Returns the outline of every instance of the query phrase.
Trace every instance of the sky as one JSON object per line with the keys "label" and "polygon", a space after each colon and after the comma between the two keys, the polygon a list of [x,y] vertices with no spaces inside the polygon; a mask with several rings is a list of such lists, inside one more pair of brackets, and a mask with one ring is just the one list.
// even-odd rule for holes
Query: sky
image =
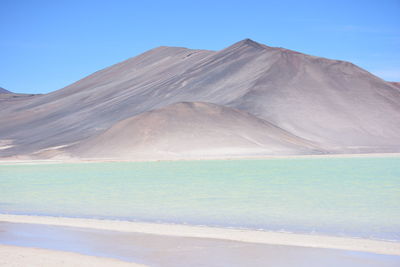
{"label": "sky", "polygon": [[71,0],[44,1],[38,0],[0,0],[0,87],[19,93],[45,93],[60,89],[96,71],[134,56],[158,46],[176,46],[200,49],[220,50],[236,42],[246,38],[271,46],[282,47],[317,56],[349,61],[389,81],[400,81],[400,0],[365,0],[271,1],[235,0],[172,1],[107,0],[109,1]]}

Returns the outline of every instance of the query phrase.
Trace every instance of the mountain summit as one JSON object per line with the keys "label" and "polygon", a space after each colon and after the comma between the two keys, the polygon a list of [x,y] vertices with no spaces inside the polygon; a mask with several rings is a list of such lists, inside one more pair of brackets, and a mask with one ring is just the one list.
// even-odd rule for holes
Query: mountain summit
{"label": "mountain summit", "polygon": [[[214,157],[289,154],[342,153],[400,152],[400,91],[397,85],[386,82],[351,63],[312,56],[281,48],[274,48],[246,39],[219,51],[197,50],[175,47],[159,47],[94,73],[58,91],[17,101],[3,100],[0,112],[0,157],[44,158],[57,156],[72,157],[140,159],[145,153],[147,158],[184,158],[191,154],[200,157]],[[143,137],[149,134],[153,137],[149,139]],[[191,119],[184,114],[191,114]]]}
{"label": "mountain summit", "polygon": [[267,46],[254,41],[248,38],[246,38],[236,43],[229,47],[238,47],[249,46],[257,48],[267,48]]}

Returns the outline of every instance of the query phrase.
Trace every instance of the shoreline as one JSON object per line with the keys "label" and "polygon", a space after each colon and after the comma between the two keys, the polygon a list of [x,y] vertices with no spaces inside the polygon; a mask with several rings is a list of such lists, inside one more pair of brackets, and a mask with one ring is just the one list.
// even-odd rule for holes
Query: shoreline
{"label": "shoreline", "polygon": [[306,234],[300,234],[237,229],[171,224],[146,223],[114,220],[107,220],[76,218],[61,217],[41,216],[0,214],[0,221],[14,223],[36,224],[45,225],[74,227],[79,228],[84,228],[132,233],[139,233],[166,236],[214,239],[264,244],[316,248],[336,249],[350,251],[366,252],[385,255],[393,255],[400,256],[400,242],[382,241],[356,238],[329,236]]}
{"label": "shoreline", "polygon": [[[16,266],[31,266],[36,261],[48,258],[48,253],[61,255],[55,259],[70,262],[74,259],[67,256],[73,256],[85,255],[94,257],[84,266],[122,266],[108,261],[107,259],[114,259],[130,264],[143,264],[149,266],[178,267],[197,266],[219,267],[224,266],[238,267],[247,266],[261,267],[270,266],[291,267],[295,266],[304,267],[312,266],[319,267],[334,267],[338,266],[347,267],[398,267],[400,262],[400,256],[332,249],[274,245],[207,238],[183,237],[140,233],[99,230],[88,228],[82,228],[36,224],[0,222],[0,238],[2,243],[7,246],[13,245],[11,253],[16,253],[10,258],[5,258],[5,266],[15,266],[20,258],[15,259],[16,255],[24,257],[27,249],[36,248],[45,249],[38,251],[28,259],[27,264]],[[55,266],[55,262],[49,262],[49,265],[40,264],[32,266]],[[83,266],[79,261],[77,265],[67,264],[67,266]],[[4,247],[0,246],[0,255]],[[74,254],[66,254],[61,252],[70,252]],[[101,264],[95,264],[94,260]]]}
{"label": "shoreline", "polygon": [[216,157],[208,157],[178,158],[168,158],[160,159],[162,158],[148,159],[124,159],[90,158],[82,158],[46,159],[29,159],[7,158],[0,158],[0,165],[36,164],[53,164],[76,163],[100,163],[123,162],[165,162],[188,161],[196,161],[219,160],[246,160],[291,159],[313,159],[336,158],[388,158],[386,157],[395,158],[400,157],[400,153],[357,153],[353,154],[319,154],[297,155],[272,155],[258,156]]}

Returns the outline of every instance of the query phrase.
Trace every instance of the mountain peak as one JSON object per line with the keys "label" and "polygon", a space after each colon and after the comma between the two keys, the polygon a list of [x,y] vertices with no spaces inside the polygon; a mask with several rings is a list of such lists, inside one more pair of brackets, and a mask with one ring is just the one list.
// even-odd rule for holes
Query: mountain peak
{"label": "mountain peak", "polygon": [[260,45],[260,44],[249,38],[246,38],[240,41],[239,42],[239,43],[248,44],[253,44]]}
{"label": "mountain peak", "polygon": [[256,42],[248,38],[246,38],[236,43],[231,46],[232,48],[241,47],[248,47],[261,48],[263,49],[267,47],[267,46],[264,45]]}

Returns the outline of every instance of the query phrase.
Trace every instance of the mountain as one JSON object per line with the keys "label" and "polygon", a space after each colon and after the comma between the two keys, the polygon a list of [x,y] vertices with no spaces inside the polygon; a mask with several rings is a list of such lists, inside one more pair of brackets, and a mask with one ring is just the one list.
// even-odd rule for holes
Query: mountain
{"label": "mountain", "polygon": [[11,92],[1,87],[0,88],[0,94],[6,94],[11,93]]}
{"label": "mountain", "polygon": [[[197,50],[175,47],[159,47],[90,75],[58,91],[15,102],[5,101],[0,107],[0,140],[7,140],[7,149],[0,149],[0,156],[33,155],[40,157],[49,157],[55,155],[69,155],[75,157],[132,157],[139,148],[149,147],[154,151],[165,151],[155,144],[166,144],[170,135],[179,136],[173,143],[171,153],[191,154],[193,150],[191,144],[199,143],[206,151],[210,151],[218,137],[217,133],[201,136],[190,142],[186,138],[192,134],[190,121],[180,113],[189,112],[195,118],[204,118],[208,109],[230,110],[214,120],[203,120],[197,123],[209,131],[222,125],[225,120],[231,122],[222,135],[230,134],[235,135],[220,147],[218,153],[235,154],[249,154],[365,153],[372,152],[400,152],[400,89],[395,85],[385,81],[348,62],[327,59],[308,55],[282,48],[271,47],[246,39],[220,51]],[[150,118],[163,113],[168,114],[162,121],[176,121],[176,126],[168,128],[151,141],[142,140],[140,135],[131,133],[133,144],[118,140],[126,138],[124,132],[141,132],[136,123],[140,124],[150,132],[158,127]],[[254,138],[253,133],[257,132],[257,138],[265,139],[257,149],[250,142],[245,146],[242,138],[233,134],[236,130]],[[301,143],[297,147],[278,138],[287,135]],[[114,144],[121,144],[119,150],[122,156],[110,153]],[[251,130],[235,128],[234,123],[246,128],[249,123]],[[193,108],[201,102],[206,105],[204,109]],[[280,129],[281,133],[271,134],[272,129]],[[96,149],[88,149],[88,144],[95,144]],[[173,105],[182,102],[195,102],[190,104]],[[183,108],[179,105],[188,105],[192,108]],[[120,136],[109,134],[118,131]],[[178,144],[185,141],[185,146]]]}

